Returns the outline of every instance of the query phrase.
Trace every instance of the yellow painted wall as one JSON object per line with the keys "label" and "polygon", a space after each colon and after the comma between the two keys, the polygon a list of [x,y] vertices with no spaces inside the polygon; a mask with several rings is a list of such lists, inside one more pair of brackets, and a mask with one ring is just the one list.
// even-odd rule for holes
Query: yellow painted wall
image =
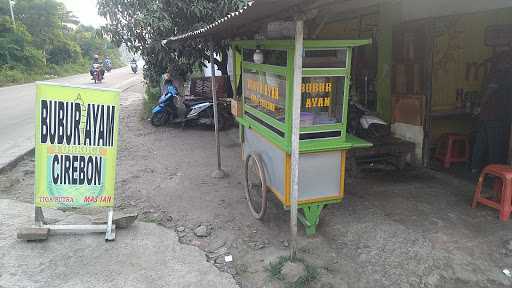
{"label": "yellow painted wall", "polygon": [[[461,88],[465,91],[479,96],[487,67],[484,61],[493,55],[494,48],[485,46],[485,30],[492,25],[512,24],[512,8],[502,9],[464,15],[448,16],[435,19],[433,30],[434,34],[433,53],[432,98],[432,111],[451,111],[457,108],[457,100],[456,91]],[[442,133],[454,132],[469,135],[474,128],[474,119],[468,116],[440,118],[432,120],[432,138],[436,141]]]}
{"label": "yellow painted wall", "polygon": [[[493,55],[493,48],[485,46],[485,29],[491,25],[512,24],[512,9],[508,8],[474,14],[450,16],[435,19],[433,30],[434,34],[433,53],[432,105],[433,111],[446,110],[454,110],[456,107],[456,90],[461,88],[465,91],[474,91],[479,92],[481,88],[481,84],[484,77],[484,61]],[[477,67],[481,67],[480,71],[477,71]]]}

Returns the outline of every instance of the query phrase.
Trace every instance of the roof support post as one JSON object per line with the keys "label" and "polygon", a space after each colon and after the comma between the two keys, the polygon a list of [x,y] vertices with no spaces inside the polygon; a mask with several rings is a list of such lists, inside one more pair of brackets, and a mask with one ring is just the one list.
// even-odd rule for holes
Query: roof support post
{"label": "roof support post", "polygon": [[220,145],[218,121],[218,106],[217,91],[215,83],[215,78],[216,72],[215,74],[214,53],[214,44],[211,40],[210,45],[210,55],[211,77],[211,84],[213,103],[214,118],[215,136],[216,149],[217,161],[217,166],[216,170],[212,173],[211,177],[216,178],[223,178],[227,175],[222,169],[221,164]]}
{"label": "roof support post", "polygon": [[291,195],[290,199],[291,205],[290,214],[290,228],[291,234],[290,257],[292,261],[295,259],[297,247],[296,241],[297,235],[298,192],[299,160],[299,144],[300,122],[301,93],[302,75],[303,40],[303,29],[304,23],[301,17],[296,20],[295,45],[293,81],[293,97],[292,114],[291,149]]}

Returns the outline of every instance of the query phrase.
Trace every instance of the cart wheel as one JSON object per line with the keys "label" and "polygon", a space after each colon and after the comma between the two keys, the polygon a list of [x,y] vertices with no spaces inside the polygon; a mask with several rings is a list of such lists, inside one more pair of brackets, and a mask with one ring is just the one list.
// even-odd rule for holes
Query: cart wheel
{"label": "cart wheel", "polygon": [[246,196],[251,212],[255,218],[260,220],[263,218],[267,208],[267,189],[265,177],[261,159],[258,155],[251,154],[247,156],[244,167],[244,174],[245,190]]}

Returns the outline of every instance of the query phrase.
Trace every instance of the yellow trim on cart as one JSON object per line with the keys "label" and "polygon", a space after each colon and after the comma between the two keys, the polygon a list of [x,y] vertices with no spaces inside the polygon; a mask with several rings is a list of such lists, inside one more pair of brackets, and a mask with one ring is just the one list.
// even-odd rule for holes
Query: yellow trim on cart
{"label": "yellow trim on cart", "polygon": [[283,201],[283,199],[280,193],[278,193],[277,189],[274,188],[268,185],[267,184],[267,188],[276,196],[281,203],[285,203]]}
{"label": "yellow trim on cart", "polygon": [[342,198],[341,198],[338,196],[325,196],[327,197],[323,197],[308,199],[302,200],[298,202],[299,205],[304,204],[315,203],[320,202],[333,201],[337,201],[341,202]]}
{"label": "yellow trim on cart", "polygon": [[341,151],[341,158],[340,183],[340,197],[343,198],[345,193],[345,179],[346,159],[346,155],[347,151],[346,150],[342,150],[344,151]]}
{"label": "yellow trim on cart", "polygon": [[[311,199],[302,200],[298,202],[298,205],[311,204],[322,202],[341,202],[342,200],[340,197],[336,196],[326,196],[328,197],[324,197]],[[289,208],[291,206],[289,205],[285,205],[284,204],[285,208]]]}
{"label": "yellow trim on cart", "polygon": [[[328,196],[303,200],[299,200],[298,204],[306,204],[318,202],[331,201],[337,201],[335,200],[341,201],[344,196],[345,183],[344,178],[345,178],[346,158],[346,150],[340,150],[340,189],[337,196]],[[291,181],[291,156],[286,152],[285,169],[285,198],[284,205],[289,208],[290,205]]]}
{"label": "yellow trim on cart", "polygon": [[285,153],[285,179],[285,198],[284,205],[289,206],[290,204],[291,183],[291,155],[287,153]]}

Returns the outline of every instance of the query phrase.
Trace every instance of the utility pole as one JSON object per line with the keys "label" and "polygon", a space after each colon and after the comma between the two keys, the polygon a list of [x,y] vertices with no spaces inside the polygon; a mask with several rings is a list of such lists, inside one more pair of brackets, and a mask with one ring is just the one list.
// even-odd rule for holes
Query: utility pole
{"label": "utility pole", "polygon": [[13,7],[14,1],[10,0],[8,0],[9,2],[11,16],[13,25],[15,27],[16,25],[13,11]]}
{"label": "utility pole", "polygon": [[210,51],[210,55],[211,77],[211,87],[213,102],[214,117],[215,133],[215,139],[217,159],[217,166],[216,170],[211,174],[212,178],[216,178],[218,179],[226,177],[226,174],[222,168],[221,165],[220,145],[219,134],[218,105],[217,92],[215,80],[216,70],[215,72],[214,55],[214,45],[213,40],[209,43]]}
{"label": "utility pole", "polygon": [[291,189],[290,226],[291,234],[290,257],[292,262],[295,260],[297,247],[297,230],[298,196],[299,154],[299,142],[301,94],[302,74],[303,35],[303,22],[302,18],[296,18],[295,46],[293,87],[292,124],[292,132],[291,163],[291,181],[292,185]]}

